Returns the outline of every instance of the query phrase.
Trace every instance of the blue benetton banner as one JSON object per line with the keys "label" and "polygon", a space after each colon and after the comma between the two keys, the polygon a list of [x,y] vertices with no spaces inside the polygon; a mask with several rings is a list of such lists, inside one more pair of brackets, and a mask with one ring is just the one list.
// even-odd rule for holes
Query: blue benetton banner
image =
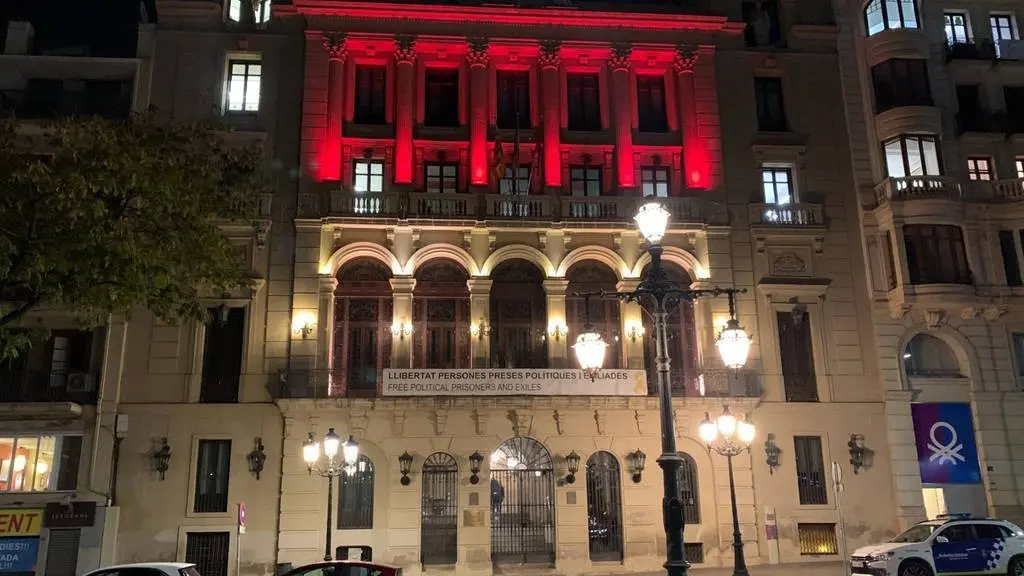
{"label": "blue benetton banner", "polygon": [[925,484],[981,484],[981,477],[970,406],[965,403],[929,403],[911,405],[921,480]]}
{"label": "blue benetton banner", "polygon": [[22,538],[0,538],[0,573],[7,572],[35,572],[39,543],[39,537],[24,537]]}

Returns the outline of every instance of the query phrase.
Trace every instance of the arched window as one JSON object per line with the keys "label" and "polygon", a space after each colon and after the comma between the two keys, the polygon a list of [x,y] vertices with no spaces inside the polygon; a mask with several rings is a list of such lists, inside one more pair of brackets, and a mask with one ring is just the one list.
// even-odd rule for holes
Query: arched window
{"label": "arched window", "polygon": [[457,563],[458,492],[458,464],[451,455],[443,452],[437,452],[428,456],[424,462],[422,472],[421,523],[421,562],[425,565],[453,565]]}
{"label": "arched window", "polygon": [[496,564],[553,564],[555,560],[554,523],[555,503],[553,462],[549,451],[539,442],[531,438],[518,436],[505,440],[490,456],[491,528],[491,547],[492,561]]}
{"label": "arched window", "polygon": [[684,515],[685,524],[700,524],[700,506],[698,492],[698,481],[696,463],[690,455],[684,452],[678,452],[683,461],[677,471],[677,478],[680,489],[680,497]]}
{"label": "arched window", "polygon": [[343,471],[339,477],[338,516],[337,529],[369,529],[373,527],[374,490],[374,467],[368,456],[360,455],[355,465]]}
{"label": "arched window", "polygon": [[601,451],[595,453],[588,458],[586,466],[586,479],[588,518],[589,546],[590,560],[595,561],[621,561],[623,557],[623,548],[621,506],[620,466],[614,455],[608,452]]}
{"label": "arched window", "polygon": [[350,396],[376,396],[379,371],[390,364],[391,342],[390,327],[392,320],[392,292],[390,283],[391,273],[389,269],[375,260],[361,258],[346,265],[339,271],[335,307],[332,394],[346,394]]}
{"label": "arched window", "polygon": [[864,12],[868,37],[889,29],[912,28],[919,28],[918,12],[915,0],[871,0],[866,6]]}
{"label": "arched window", "polygon": [[500,263],[491,274],[492,284],[490,299],[490,322],[491,366],[502,368],[547,368],[546,335],[547,322],[546,295],[543,286],[543,276],[541,271],[531,263],[520,259]]}
{"label": "arched window", "polygon": [[468,368],[470,364],[469,306],[468,275],[459,265],[447,260],[435,260],[417,270],[413,304],[413,324],[414,366],[421,368],[449,369],[454,368]]}
{"label": "arched window", "polygon": [[[697,345],[693,302],[679,302],[678,305],[670,303],[667,320],[667,346],[671,364],[670,382],[673,395],[690,396],[701,396],[701,385],[697,371],[698,350]],[[654,395],[658,393],[655,360],[657,356],[655,334],[653,323],[649,315],[644,314],[645,349],[645,369],[647,373],[649,394]],[[666,263],[663,268],[669,280],[681,287],[689,287],[692,283],[690,276],[679,267]]]}
{"label": "arched window", "polygon": [[907,375],[911,377],[952,378],[959,378],[963,376],[959,362],[953,350],[942,340],[929,334],[921,333],[912,338],[904,350],[903,357],[904,364]]}
{"label": "arched window", "polygon": [[[573,294],[592,292],[603,290],[615,292],[618,280],[614,272],[602,264],[591,262],[584,262],[571,267],[567,274],[568,286],[566,293],[566,322],[568,329],[567,342],[572,345],[588,321],[586,298]],[[592,297],[589,300],[589,320],[602,335],[609,346],[606,352],[604,367],[613,369],[621,367],[620,302],[616,299]]]}

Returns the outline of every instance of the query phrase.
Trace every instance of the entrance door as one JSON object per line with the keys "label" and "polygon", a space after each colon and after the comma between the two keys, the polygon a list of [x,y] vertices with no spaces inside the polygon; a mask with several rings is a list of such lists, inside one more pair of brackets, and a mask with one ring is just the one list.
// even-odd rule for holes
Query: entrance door
{"label": "entrance door", "polygon": [[423,464],[422,479],[421,514],[421,561],[423,565],[454,565],[457,561],[457,528],[458,506],[457,492],[458,480],[458,467],[454,458],[447,453],[439,452],[430,455]]}
{"label": "entrance door", "polygon": [[517,437],[508,440],[499,446],[491,456],[490,475],[492,526],[491,540],[492,560],[495,564],[554,564],[554,520],[554,474],[551,456],[543,445],[531,438]]}
{"label": "entrance door", "polygon": [[620,467],[616,457],[608,452],[601,451],[594,454],[588,459],[586,467],[586,479],[590,560],[595,561],[620,561],[623,557],[623,546],[621,512]]}

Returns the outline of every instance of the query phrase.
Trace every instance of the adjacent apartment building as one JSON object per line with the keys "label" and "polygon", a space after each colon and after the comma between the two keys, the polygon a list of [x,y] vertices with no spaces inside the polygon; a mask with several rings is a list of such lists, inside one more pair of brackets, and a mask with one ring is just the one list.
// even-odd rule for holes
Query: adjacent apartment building
{"label": "adjacent apartment building", "polygon": [[[459,2],[158,0],[158,22],[142,27],[132,109],[153,105],[181,119],[220,117],[228,138],[263,145],[276,190],[258,227],[231,229],[254,279],[252,290],[209,301],[210,320],[166,325],[142,310],[96,331],[79,372],[93,375],[89,396],[57,396],[53,381],[71,343],[58,330],[44,355],[6,373],[19,375],[0,429],[11,438],[8,473],[0,469],[0,506],[24,513],[62,503],[39,533],[37,573],[65,576],[113,561],[189,560],[207,575],[262,574],[322,558],[329,529],[332,555],[366,557],[401,565],[409,574],[513,572],[523,566],[565,574],[657,571],[665,556],[651,322],[637,304],[580,299],[577,292],[635,288],[649,261],[631,216],[652,196],[673,212],[664,252],[671,276],[682,285],[744,287],[736,312],[755,344],[744,370],[728,373],[714,352],[714,338],[730,314],[725,299],[702,299],[671,314],[669,333],[677,442],[686,462],[681,477],[687,558],[697,567],[731,564],[731,512],[725,459],[704,449],[696,433],[704,413],[751,413],[758,439],[734,461],[740,524],[751,564],[836,561],[844,534],[851,548],[882,539],[928,514],[972,510],[1014,519],[1020,510],[1012,442],[1015,377],[1012,297],[1021,281],[1012,129],[1015,115],[983,112],[1014,80],[1013,41],[997,36],[998,57],[983,59],[986,14],[972,4],[965,39],[945,47],[940,7],[893,1],[831,6],[821,2]],[[570,346],[588,320],[612,343],[607,367],[632,379],[609,394],[600,381],[557,387],[543,383],[575,372]],[[81,442],[77,478],[27,484],[14,452],[75,433]],[[333,430],[360,443],[360,462],[333,485],[305,468],[302,443]],[[530,395],[400,384],[422,370],[443,370],[448,377],[543,381]],[[919,467],[918,450],[956,448],[948,429],[977,454],[971,474],[942,479]],[[980,85],[979,114],[956,113],[957,85]],[[49,557],[61,530],[75,531],[77,556]],[[843,471],[842,509],[833,490],[832,462]],[[41,63],[19,73],[23,83],[37,79]]]}

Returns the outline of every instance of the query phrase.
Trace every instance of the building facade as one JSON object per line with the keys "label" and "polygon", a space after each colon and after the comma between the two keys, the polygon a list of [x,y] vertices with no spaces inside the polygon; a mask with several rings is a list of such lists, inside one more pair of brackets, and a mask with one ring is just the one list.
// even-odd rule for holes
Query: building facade
{"label": "building facade", "polygon": [[[1018,521],[1022,518],[1016,417],[1020,410],[1021,339],[1017,306],[1020,280],[1020,224],[1021,158],[1020,39],[1017,22],[1021,4],[989,2],[870,2],[840,5],[840,58],[867,262],[869,267],[875,342],[884,391],[887,425],[901,526],[945,511],[984,513]],[[974,478],[945,477],[918,466],[918,455],[927,440],[940,447],[957,438],[929,427],[921,404],[959,404],[967,409],[963,431],[973,429],[981,464]]]}

